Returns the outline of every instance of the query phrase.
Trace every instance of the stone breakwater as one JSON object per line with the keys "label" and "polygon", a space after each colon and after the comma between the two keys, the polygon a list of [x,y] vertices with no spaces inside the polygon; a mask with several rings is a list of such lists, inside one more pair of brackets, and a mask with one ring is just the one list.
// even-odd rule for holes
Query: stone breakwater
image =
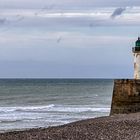
{"label": "stone breakwater", "polygon": [[133,113],[140,112],[140,80],[130,79],[123,79],[121,80],[115,80],[114,83],[114,87],[112,101],[111,110],[110,115],[117,114],[129,113]]}
{"label": "stone breakwater", "polygon": [[106,117],[102,117],[93,119],[84,120],[68,124],[61,126],[46,128],[46,129],[41,128],[28,130],[22,131],[13,132],[1,133],[0,136],[0,140],[139,140],[140,136],[140,113],[136,113],[132,114],[128,114],[130,115],[124,114]]}

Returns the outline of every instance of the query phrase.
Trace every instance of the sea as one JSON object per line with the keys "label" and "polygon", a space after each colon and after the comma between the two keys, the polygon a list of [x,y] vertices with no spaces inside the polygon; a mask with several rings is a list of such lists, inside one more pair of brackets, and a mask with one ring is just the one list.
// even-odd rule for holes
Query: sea
{"label": "sea", "polygon": [[85,119],[92,118],[109,115],[111,104],[112,95],[113,87],[113,79],[0,79],[0,132],[20,130],[26,129],[35,128],[55,126],[61,125],[76,121]]}

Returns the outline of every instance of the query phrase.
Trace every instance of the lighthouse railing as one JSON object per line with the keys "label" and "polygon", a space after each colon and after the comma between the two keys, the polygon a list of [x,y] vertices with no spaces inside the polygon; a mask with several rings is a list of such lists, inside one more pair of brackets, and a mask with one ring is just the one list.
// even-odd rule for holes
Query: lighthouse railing
{"label": "lighthouse railing", "polygon": [[140,52],[140,47],[133,47],[132,50],[135,54],[135,52]]}

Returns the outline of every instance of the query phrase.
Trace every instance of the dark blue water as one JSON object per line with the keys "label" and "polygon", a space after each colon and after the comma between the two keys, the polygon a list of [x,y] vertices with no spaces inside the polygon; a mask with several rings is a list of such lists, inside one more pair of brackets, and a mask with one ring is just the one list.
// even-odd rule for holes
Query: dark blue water
{"label": "dark blue water", "polygon": [[108,115],[110,110],[112,92],[113,88],[113,80],[99,79],[1,79],[0,82],[0,131],[20,129],[40,127],[46,127],[56,125],[60,125],[71,122],[83,119],[96,117],[101,116]]}

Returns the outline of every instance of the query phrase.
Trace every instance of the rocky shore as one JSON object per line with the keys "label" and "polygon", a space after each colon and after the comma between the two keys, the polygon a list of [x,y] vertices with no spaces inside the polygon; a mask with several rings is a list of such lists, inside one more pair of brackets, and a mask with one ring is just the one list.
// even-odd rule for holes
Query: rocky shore
{"label": "rocky shore", "polygon": [[134,113],[132,114],[127,115],[125,114],[112,116],[96,118],[92,119],[84,120],[68,124],[61,126],[46,128],[31,129],[29,130],[1,133],[0,136],[0,140],[140,140],[140,113]]}

